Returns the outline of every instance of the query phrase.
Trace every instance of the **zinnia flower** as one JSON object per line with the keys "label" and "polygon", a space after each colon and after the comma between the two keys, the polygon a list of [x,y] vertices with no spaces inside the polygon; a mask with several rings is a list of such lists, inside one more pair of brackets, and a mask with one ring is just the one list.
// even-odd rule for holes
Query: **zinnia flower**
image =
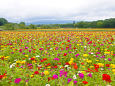
{"label": "zinnia flower", "polygon": [[18,83],[18,85],[21,80],[21,78],[16,78],[15,81],[15,83]]}
{"label": "zinnia flower", "polygon": [[87,75],[90,77],[92,77],[92,74],[90,73]]}
{"label": "zinnia flower", "polygon": [[78,54],[74,55],[77,57],[80,55]]}
{"label": "zinnia flower", "polygon": [[37,71],[35,71],[34,74],[39,74],[39,72]]}
{"label": "zinnia flower", "polygon": [[49,75],[49,72],[48,71],[44,71],[45,76],[46,75]]}
{"label": "zinnia flower", "polygon": [[59,61],[59,58],[55,58],[53,59]]}
{"label": "zinnia flower", "polygon": [[73,79],[69,78],[68,78],[68,83]]}
{"label": "zinnia flower", "polygon": [[77,82],[77,81],[73,81],[75,85]]}
{"label": "zinnia flower", "polygon": [[84,78],[84,74],[83,73],[79,73],[79,76],[82,80]]}
{"label": "zinnia flower", "polygon": [[88,82],[86,81],[81,82],[84,84],[88,84]]}
{"label": "zinnia flower", "polygon": [[103,74],[102,77],[102,79],[106,81],[107,82],[111,82],[111,77],[107,74]]}
{"label": "zinnia flower", "polygon": [[56,79],[58,78],[58,75],[53,75],[53,78]]}
{"label": "zinnia flower", "polygon": [[111,61],[111,58],[108,58],[108,61]]}
{"label": "zinnia flower", "polygon": [[60,75],[61,78],[64,74],[65,77],[67,77],[67,72],[63,70],[59,71],[60,72],[59,76]]}

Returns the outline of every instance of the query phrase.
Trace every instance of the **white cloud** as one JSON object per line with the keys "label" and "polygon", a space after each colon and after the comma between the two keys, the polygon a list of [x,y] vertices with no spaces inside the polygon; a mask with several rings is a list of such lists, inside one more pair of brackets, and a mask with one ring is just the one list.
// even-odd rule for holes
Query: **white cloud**
{"label": "white cloud", "polygon": [[26,21],[30,19],[37,20],[36,18],[38,18],[40,20],[44,20],[44,19],[48,20],[48,19],[67,20],[93,20],[104,19],[108,18],[115,17],[115,4],[114,6],[115,0],[0,0],[0,17],[4,17],[8,19],[10,20],[8,21]]}

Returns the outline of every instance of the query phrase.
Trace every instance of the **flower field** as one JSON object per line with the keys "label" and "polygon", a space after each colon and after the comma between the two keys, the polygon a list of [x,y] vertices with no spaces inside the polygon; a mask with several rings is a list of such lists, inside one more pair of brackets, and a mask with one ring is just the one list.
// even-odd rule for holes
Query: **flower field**
{"label": "flower field", "polygon": [[0,34],[0,86],[115,86],[115,32],[110,31],[112,32],[91,31],[87,32],[78,31],[41,31],[43,32],[37,31],[38,32],[32,31],[1,31]]}

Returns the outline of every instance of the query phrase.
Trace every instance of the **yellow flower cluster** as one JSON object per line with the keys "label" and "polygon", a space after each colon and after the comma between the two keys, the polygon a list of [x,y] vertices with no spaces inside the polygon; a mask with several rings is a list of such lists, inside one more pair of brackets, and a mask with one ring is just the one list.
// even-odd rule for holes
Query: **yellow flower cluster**
{"label": "yellow flower cluster", "polygon": [[73,62],[74,60],[74,58],[71,58],[69,62],[70,66]]}
{"label": "yellow flower cluster", "polygon": [[25,57],[28,57],[28,55],[25,55]]}
{"label": "yellow flower cluster", "polygon": [[92,60],[85,59],[86,62],[88,63],[92,63]]}
{"label": "yellow flower cluster", "polygon": [[115,75],[115,69],[112,69],[112,71]]}
{"label": "yellow flower cluster", "polygon": [[46,75],[49,75],[49,72],[48,71],[44,71],[45,76]]}
{"label": "yellow flower cluster", "polygon": [[106,52],[108,51],[104,52],[104,54],[110,54],[110,52]]}
{"label": "yellow flower cluster", "polygon": [[98,63],[99,67],[104,67],[104,64],[102,63]]}
{"label": "yellow flower cluster", "polygon": [[84,57],[87,57],[89,55],[87,54],[83,54]]}
{"label": "yellow flower cluster", "polygon": [[20,60],[16,61],[16,63],[25,64],[25,61],[18,61]]}
{"label": "yellow flower cluster", "polygon": [[115,68],[115,64],[113,64],[109,65],[113,68]]}

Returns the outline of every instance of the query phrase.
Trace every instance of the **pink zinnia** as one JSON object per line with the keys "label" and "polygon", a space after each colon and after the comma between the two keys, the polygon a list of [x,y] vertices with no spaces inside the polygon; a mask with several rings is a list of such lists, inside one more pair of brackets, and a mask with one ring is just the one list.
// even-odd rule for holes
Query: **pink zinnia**
{"label": "pink zinnia", "polygon": [[80,55],[78,54],[74,55],[77,57]]}
{"label": "pink zinnia", "polygon": [[73,81],[75,85],[77,82],[77,81]]}
{"label": "pink zinnia", "polygon": [[58,78],[58,75],[53,75],[53,78],[56,79]]}
{"label": "pink zinnia", "polygon": [[90,77],[92,77],[92,74],[90,73],[87,75]]}
{"label": "pink zinnia", "polygon": [[83,73],[79,73],[79,76],[82,80],[84,78],[84,74]]}
{"label": "pink zinnia", "polygon": [[69,78],[68,78],[68,83],[73,79]]}
{"label": "pink zinnia", "polygon": [[55,58],[53,59],[59,61],[59,58]]}
{"label": "pink zinnia", "polygon": [[31,52],[31,50],[28,51]]}
{"label": "pink zinnia", "polygon": [[19,52],[22,52],[23,49],[19,49]]}
{"label": "pink zinnia", "polygon": [[18,85],[21,80],[21,78],[16,78],[15,81],[15,83],[18,83]]}
{"label": "pink zinnia", "polygon": [[111,58],[108,58],[108,61],[111,61]]}
{"label": "pink zinnia", "polygon": [[59,74],[61,78],[64,74],[65,77],[67,77],[67,72],[63,70],[58,71],[61,73]]}

